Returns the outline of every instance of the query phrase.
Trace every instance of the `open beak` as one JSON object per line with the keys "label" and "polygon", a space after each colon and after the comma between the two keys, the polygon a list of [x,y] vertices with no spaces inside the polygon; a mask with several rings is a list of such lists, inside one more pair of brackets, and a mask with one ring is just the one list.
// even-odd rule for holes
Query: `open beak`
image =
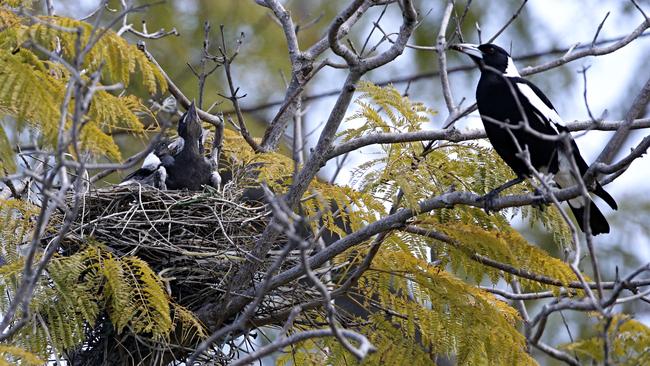
{"label": "open beak", "polygon": [[450,49],[452,49],[466,54],[470,56],[474,61],[478,62],[478,61],[483,59],[482,52],[479,50],[478,45],[466,43],[462,43],[460,44],[455,44],[450,46]]}
{"label": "open beak", "polygon": [[198,113],[194,100],[190,105],[187,111],[187,115],[194,120],[198,121],[199,119]]}

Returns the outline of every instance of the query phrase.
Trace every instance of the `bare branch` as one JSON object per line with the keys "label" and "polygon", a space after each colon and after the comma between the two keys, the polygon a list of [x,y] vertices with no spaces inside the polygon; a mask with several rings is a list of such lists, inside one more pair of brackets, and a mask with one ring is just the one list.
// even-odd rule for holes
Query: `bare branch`
{"label": "bare branch", "polygon": [[[329,328],[325,329],[303,331],[287,337],[282,337],[267,345],[243,357],[232,363],[232,366],[247,365],[254,361],[259,359],[276,351],[280,350],[289,345],[298,343],[308,339],[316,338],[329,337],[334,335],[332,329]],[[370,342],[364,336],[352,331],[342,329],[340,330],[344,338],[352,340],[360,344],[359,349],[364,359],[365,356],[374,351],[374,348]]]}
{"label": "bare branch", "polygon": [[445,35],[453,7],[453,1],[448,1],[444,11],[437,40],[436,51],[438,55],[438,67],[440,71],[440,77],[443,95],[449,114],[452,115],[456,113],[457,107],[454,102],[447,72],[447,67],[446,54],[447,44]]}
{"label": "bare branch", "polygon": [[[185,109],[189,108],[191,102],[175,84],[155,59],[151,53],[147,50],[144,41],[140,41],[138,44],[138,49],[142,51],[151,62],[157,67],[164,77],[168,85],[168,90]],[[204,121],[216,126],[223,125],[223,120],[220,116],[211,114],[200,109],[197,109],[199,117]]]}
{"label": "bare branch", "polygon": [[[439,129],[437,130],[423,130],[414,132],[394,133],[375,133],[359,137],[343,143],[332,149],[327,156],[328,160],[347,153],[358,150],[359,148],[375,144],[398,143],[420,141],[428,141],[443,140],[453,142],[459,142],[479,139],[487,137],[484,130],[480,130],[476,129],[462,132],[455,129]],[[578,131],[589,131],[593,130],[606,131],[616,131],[625,121],[598,122],[590,121],[577,121],[566,125],[569,131],[573,132]],[[650,127],[650,118],[635,119],[629,128],[633,129],[644,129]],[[598,170],[608,173],[619,169],[607,169],[603,166]],[[638,149],[645,151],[643,148],[646,144],[642,144]]]}
{"label": "bare branch", "polygon": [[[650,79],[648,79],[640,92],[635,98],[625,117],[624,121],[619,127],[608,143],[602,151],[596,160],[596,163],[609,163],[625,142],[630,133],[634,121],[642,112],[650,101]],[[597,173],[598,169],[598,164],[592,164],[583,177],[588,186]]]}
{"label": "bare branch", "polygon": [[484,43],[490,43],[494,42],[499,35],[500,35],[518,18],[528,1],[529,0],[523,0],[521,5],[520,6],[506,23],[491,37]]}
{"label": "bare branch", "polygon": [[[430,71],[402,77],[396,77],[381,81],[375,81],[375,85],[384,86],[391,84],[398,84],[411,82],[428,79],[441,76],[439,71]],[[575,47],[568,48],[550,49],[512,57],[516,61],[521,61],[532,60],[540,57],[559,54],[565,55],[569,49],[574,50],[579,50],[591,48],[588,44],[582,44]],[[283,104],[284,100],[282,101],[269,102],[249,107],[242,107],[242,111],[249,113],[257,112]],[[303,96],[305,102],[338,95],[342,90],[338,89],[331,90]],[[476,65],[468,65],[449,67],[447,71],[449,73],[463,72],[475,69]],[[628,35],[597,41],[595,45],[598,46],[623,40]],[[650,33],[640,33],[637,38],[642,38],[650,36]],[[225,111],[226,115],[234,111]],[[559,67],[565,63],[563,63],[553,67]],[[435,48],[429,48],[434,51]]]}

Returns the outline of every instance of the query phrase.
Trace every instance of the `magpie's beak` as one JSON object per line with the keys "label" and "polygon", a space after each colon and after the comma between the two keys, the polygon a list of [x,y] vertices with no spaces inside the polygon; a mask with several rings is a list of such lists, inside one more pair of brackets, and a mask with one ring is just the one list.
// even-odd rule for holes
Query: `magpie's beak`
{"label": "magpie's beak", "polygon": [[451,49],[464,53],[471,57],[475,62],[479,63],[479,61],[483,59],[482,52],[479,50],[478,45],[466,43],[456,44],[450,46]]}
{"label": "magpie's beak", "polygon": [[199,119],[198,113],[194,100],[190,105],[187,111],[187,115],[189,119],[190,118],[195,121],[198,121]]}

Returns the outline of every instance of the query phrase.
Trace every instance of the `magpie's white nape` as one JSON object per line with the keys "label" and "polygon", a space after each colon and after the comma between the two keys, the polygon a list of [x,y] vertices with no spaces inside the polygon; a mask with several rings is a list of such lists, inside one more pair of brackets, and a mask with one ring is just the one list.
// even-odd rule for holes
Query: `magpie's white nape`
{"label": "magpie's white nape", "polygon": [[[521,77],[511,56],[502,48],[493,44],[474,45],[465,43],[450,46],[450,48],[466,54],[478,65],[481,75],[476,91],[477,106],[489,140],[498,154],[515,173],[517,178],[495,189],[484,197],[487,209],[499,192],[531,176],[531,172],[526,162],[519,157],[520,150],[528,150],[531,165],[536,170],[545,174],[552,174],[558,187],[565,188],[576,185],[589,167],[580,154],[577,145],[551,102],[536,85]],[[586,231],[585,225],[586,205],[589,204],[589,224],[592,234],[608,233],[610,229],[609,224],[602,213],[590,198],[578,197],[569,201],[569,205],[581,230]],[[597,181],[593,193],[602,198],[612,209],[618,209],[615,201]],[[555,137],[565,133],[569,137],[568,143]],[[573,161],[577,166],[579,174],[572,169]],[[503,128],[510,125],[514,128]]]}

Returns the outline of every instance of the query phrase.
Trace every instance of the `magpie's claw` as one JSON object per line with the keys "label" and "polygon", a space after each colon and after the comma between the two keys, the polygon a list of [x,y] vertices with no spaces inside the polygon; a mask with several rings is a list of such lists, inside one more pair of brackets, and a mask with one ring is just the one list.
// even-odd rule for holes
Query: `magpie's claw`
{"label": "magpie's claw", "polygon": [[537,188],[535,188],[534,193],[534,199],[532,203],[532,207],[538,208],[539,210],[543,212],[545,208],[545,207],[548,203],[543,191]]}
{"label": "magpie's claw", "polygon": [[499,192],[495,190],[493,190],[483,196],[479,198],[479,202],[483,202],[483,208],[486,213],[486,214],[490,214],[490,212],[497,211],[494,207],[495,207],[495,200],[498,196]]}

